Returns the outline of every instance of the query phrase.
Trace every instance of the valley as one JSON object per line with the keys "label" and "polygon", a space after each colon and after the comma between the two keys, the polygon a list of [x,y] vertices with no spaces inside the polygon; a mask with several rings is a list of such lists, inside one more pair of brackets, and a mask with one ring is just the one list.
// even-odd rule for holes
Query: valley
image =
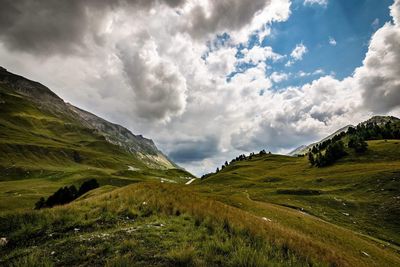
{"label": "valley", "polygon": [[[348,146],[351,135],[348,127],[324,140],[329,140],[344,132],[337,142],[343,142],[344,155],[324,167],[312,166],[304,153],[310,153],[314,145],[309,146],[299,154],[291,156],[261,152],[239,157],[216,172],[197,178],[177,165],[156,148],[152,141],[66,103],[44,86],[2,70],[0,76],[0,237],[7,241],[0,248],[0,265],[13,266],[246,266],[400,266],[400,139],[371,138],[366,140],[367,150],[361,153]],[[68,204],[34,210],[35,203],[42,197],[47,198],[63,186],[77,186],[90,179],[96,179],[100,187],[89,191]],[[377,117],[365,124],[384,128],[390,120],[390,130],[396,135],[400,125],[399,119],[392,117]],[[329,148],[321,148],[322,154]]]}

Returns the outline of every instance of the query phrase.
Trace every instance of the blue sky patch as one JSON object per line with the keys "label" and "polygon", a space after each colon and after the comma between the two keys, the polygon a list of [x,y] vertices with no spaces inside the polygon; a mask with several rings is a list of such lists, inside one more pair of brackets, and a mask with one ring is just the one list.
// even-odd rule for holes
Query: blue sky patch
{"label": "blue sky patch", "polygon": [[[368,49],[368,43],[373,33],[386,22],[391,21],[388,6],[392,4],[393,0],[367,0],[359,1],[339,0],[329,1],[327,6],[315,5],[304,5],[304,0],[294,0],[291,7],[292,13],[288,21],[271,24],[271,34],[260,40],[257,34],[251,35],[246,45],[241,44],[237,47],[238,51],[237,58],[242,56],[240,52],[245,48],[250,49],[255,46],[271,46],[276,53],[287,56],[284,59],[269,63],[268,76],[274,72],[289,74],[289,78],[274,85],[273,89],[277,89],[292,86],[299,86],[312,81],[321,76],[330,74],[340,80],[351,75],[355,68],[362,65],[363,60]],[[290,64],[286,63],[291,59],[290,55],[296,45],[302,43],[307,47],[307,52],[301,60],[295,61]],[[255,66],[251,64],[242,63],[238,65],[236,71],[227,76],[228,81],[235,75]],[[218,38],[223,42],[230,38],[224,35]]]}

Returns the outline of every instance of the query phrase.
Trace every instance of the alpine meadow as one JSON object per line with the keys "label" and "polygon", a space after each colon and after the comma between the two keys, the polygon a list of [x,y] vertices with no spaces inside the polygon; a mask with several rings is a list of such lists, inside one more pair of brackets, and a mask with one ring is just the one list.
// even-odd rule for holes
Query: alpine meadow
{"label": "alpine meadow", "polygon": [[400,267],[400,0],[360,1],[332,0],[100,0],[41,0],[0,0],[0,266],[26,267],[37,266],[258,266]]}

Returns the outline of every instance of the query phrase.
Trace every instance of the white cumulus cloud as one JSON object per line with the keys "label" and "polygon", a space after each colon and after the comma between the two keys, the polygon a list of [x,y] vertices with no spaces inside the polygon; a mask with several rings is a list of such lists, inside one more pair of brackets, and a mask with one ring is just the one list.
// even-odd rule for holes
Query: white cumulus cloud
{"label": "white cumulus cloud", "polygon": [[290,56],[296,61],[302,60],[304,55],[308,52],[308,50],[306,46],[302,43],[299,44],[298,43],[291,53]]}

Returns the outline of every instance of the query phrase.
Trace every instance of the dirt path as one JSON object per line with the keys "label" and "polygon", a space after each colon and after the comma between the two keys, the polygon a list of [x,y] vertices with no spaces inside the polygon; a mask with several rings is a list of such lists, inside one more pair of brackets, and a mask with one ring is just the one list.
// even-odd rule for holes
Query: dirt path
{"label": "dirt path", "polygon": [[186,183],[184,184],[188,185],[192,183],[192,182],[196,180],[196,178],[195,178],[193,179],[192,179]]}

